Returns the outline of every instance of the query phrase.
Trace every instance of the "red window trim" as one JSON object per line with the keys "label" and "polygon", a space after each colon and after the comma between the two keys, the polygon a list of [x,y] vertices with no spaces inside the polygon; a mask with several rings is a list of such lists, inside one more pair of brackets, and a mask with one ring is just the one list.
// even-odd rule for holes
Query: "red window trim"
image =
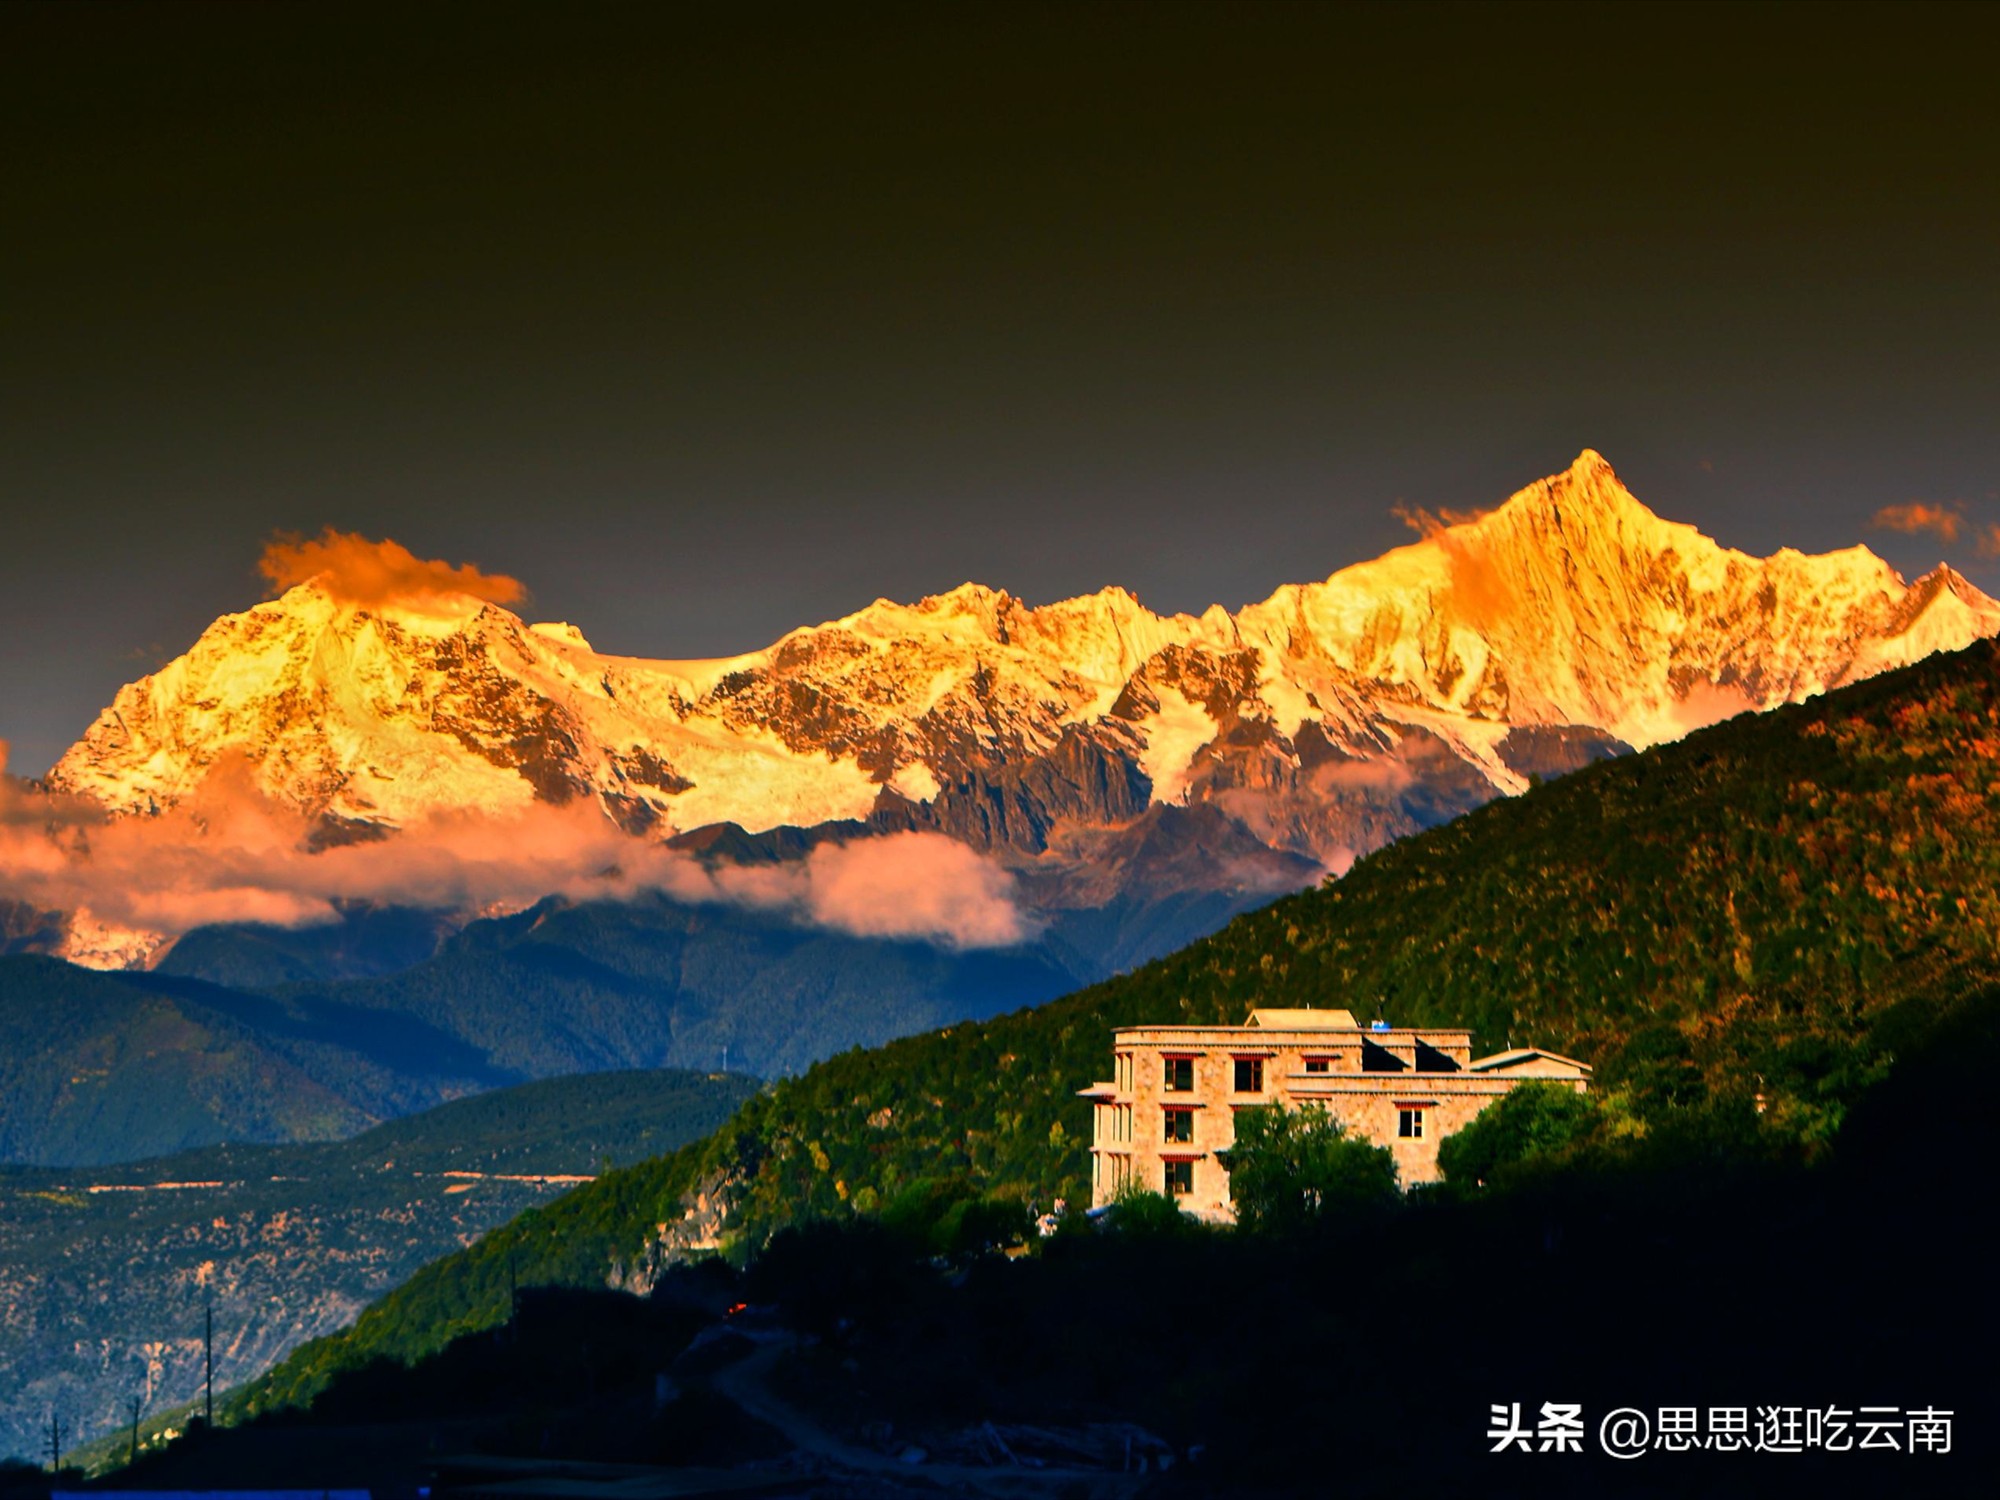
{"label": "red window trim", "polygon": [[1158,1158],[1163,1162],[1193,1162],[1205,1159],[1208,1153],[1204,1152],[1171,1152],[1161,1151]]}
{"label": "red window trim", "polygon": [[1396,1100],[1393,1105],[1400,1110],[1420,1110],[1438,1107],[1438,1101],[1434,1100],[1413,1101],[1401,1100]]}

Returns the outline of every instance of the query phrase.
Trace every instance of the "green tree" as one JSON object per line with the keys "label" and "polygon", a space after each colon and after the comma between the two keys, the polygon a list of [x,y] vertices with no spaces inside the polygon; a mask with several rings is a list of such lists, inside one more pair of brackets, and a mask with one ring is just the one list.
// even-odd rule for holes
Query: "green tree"
{"label": "green tree", "polygon": [[1446,1181],[1467,1187],[1491,1181],[1506,1168],[1537,1155],[1554,1155],[1595,1134],[1602,1118],[1598,1106],[1587,1096],[1576,1093],[1566,1085],[1550,1082],[1527,1082],[1515,1088],[1440,1145],[1439,1164]]}
{"label": "green tree", "polygon": [[1128,1183],[1114,1198],[1114,1208],[1109,1223],[1120,1234],[1144,1237],[1198,1233],[1203,1227],[1200,1221],[1184,1213],[1171,1197]]}
{"label": "green tree", "polygon": [[1034,1232],[1034,1221],[1023,1202],[998,1195],[958,1201],[947,1210],[938,1221],[932,1239],[943,1254],[961,1257],[982,1254],[991,1250],[1025,1243]]}
{"label": "green tree", "polygon": [[1292,1112],[1276,1107],[1245,1109],[1236,1114],[1236,1142],[1225,1154],[1239,1224],[1252,1231],[1290,1232],[1324,1221],[1368,1213],[1394,1205],[1400,1197],[1392,1152],[1346,1135],[1339,1122],[1316,1104]]}
{"label": "green tree", "polygon": [[931,1253],[947,1253],[952,1247],[940,1228],[947,1218],[978,1199],[978,1190],[967,1176],[960,1174],[944,1178],[921,1177],[911,1182],[892,1198],[880,1213],[880,1221],[885,1228]]}

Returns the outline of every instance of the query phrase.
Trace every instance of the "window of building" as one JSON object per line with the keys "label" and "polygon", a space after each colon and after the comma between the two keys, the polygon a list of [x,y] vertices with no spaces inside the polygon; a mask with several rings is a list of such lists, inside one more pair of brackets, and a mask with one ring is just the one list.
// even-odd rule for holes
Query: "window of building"
{"label": "window of building", "polygon": [[1166,1107],[1163,1111],[1163,1139],[1169,1142],[1191,1143],[1194,1138],[1194,1110],[1186,1107]]}
{"label": "window of building", "polygon": [[1115,1057],[1115,1083],[1119,1092],[1130,1093],[1133,1086],[1132,1056],[1128,1053],[1117,1053]]}
{"label": "window of building", "polygon": [[1194,1056],[1169,1056],[1164,1059],[1164,1074],[1163,1089],[1168,1092],[1194,1092]]}
{"label": "window of building", "polygon": [[1234,1091],[1238,1093],[1262,1093],[1264,1089],[1264,1060],[1260,1058],[1237,1058],[1234,1062]]}
{"label": "window of building", "polygon": [[1331,1059],[1324,1057],[1309,1057],[1304,1060],[1304,1072],[1308,1074],[1329,1074]]}
{"label": "window of building", "polygon": [[1164,1162],[1164,1191],[1168,1197],[1190,1196],[1194,1189],[1193,1175],[1194,1163],[1192,1159],[1171,1159]]}
{"label": "window of building", "polygon": [[1425,1110],[1421,1107],[1403,1107],[1398,1109],[1398,1137],[1406,1139],[1423,1139],[1426,1132]]}

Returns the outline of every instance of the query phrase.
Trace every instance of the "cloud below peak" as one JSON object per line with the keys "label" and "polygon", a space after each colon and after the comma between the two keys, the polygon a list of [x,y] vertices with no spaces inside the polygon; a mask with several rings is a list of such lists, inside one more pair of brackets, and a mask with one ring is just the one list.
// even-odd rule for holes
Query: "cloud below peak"
{"label": "cloud below peak", "polygon": [[266,544],[257,568],[278,592],[315,579],[336,598],[365,607],[378,607],[395,602],[419,601],[445,595],[461,595],[504,606],[519,602],[527,592],[520,581],[507,575],[486,573],[474,565],[422,559],[394,540],[372,541],[356,533],[341,532],[329,526],[313,539],[283,532]]}
{"label": "cloud below peak", "polygon": [[817,847],[807,860],[801,884],[804,910],[814,922],[859,936],[926,940],[961,949],[1011,946],[1032,935],[1013,899],[1013,878],[1007,871],[967,846],[941,834],[913,831]]}
{"label": "cloud below peak", "polygon": [[818,847],[806,858],[772,865],[711,862],[620,830],[593,805],[533,806],[512,816],[440,813],[378,839],[314,850],[311,821],[260,796],[245,766],[219,765],[194,799],[154,816],[110,817],[94,804],[0,774],[0,897],[44,911],[80,913],[115,930],[167,939],[208,924],[243,922],[298,928],[334,921],[343,905],[359,902],[484,914],[520,909],[551,894],[578,901],[625,900],[655,892],[684,903],[757,909],[862,938],[920,941],[956,950],[1010,946],[1033,936],[1033,924],[1016,905],[1013,877],[996,863],[941,833],[908,832]]}

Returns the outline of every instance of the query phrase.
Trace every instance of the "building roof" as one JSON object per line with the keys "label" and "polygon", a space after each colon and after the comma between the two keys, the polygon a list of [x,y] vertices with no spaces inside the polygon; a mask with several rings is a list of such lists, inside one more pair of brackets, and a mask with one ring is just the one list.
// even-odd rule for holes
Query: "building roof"
{"label": "building roof", "polygon": [[1588,1064],[1544,1049],[1530,1047],[1514,1049],[1471,1061],[1467,1066],[1469,1072],[1505,1072],[1519,1069],[1537,1061],[1544,1061],[1572,1069],[1583,1075],[1588,1075],[1593,1071]]}
{"label": "building roof", "polygon": [[1359,1030],[1358,1024],[1350,1011],[1343,1009],[1302,1009],[1258,1008],[1252,1010],[1246,1025],[1269,1029],[1302,1030]]}

